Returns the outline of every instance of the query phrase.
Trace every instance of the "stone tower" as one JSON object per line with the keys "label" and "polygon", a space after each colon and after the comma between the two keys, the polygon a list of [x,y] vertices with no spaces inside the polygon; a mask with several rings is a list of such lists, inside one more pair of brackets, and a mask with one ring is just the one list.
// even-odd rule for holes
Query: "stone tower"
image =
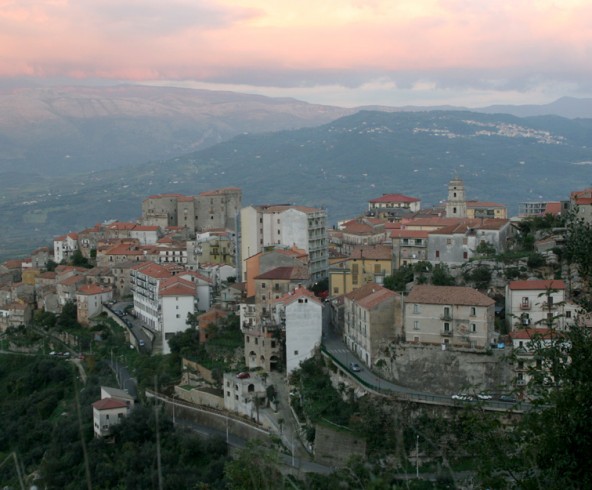
{"label": "stone tower", "polygon": [[448,184],[448,199],[446,203],[446,217],[466,218],[467,214],[467,206],[465,198],[464,182],[455,176]]}

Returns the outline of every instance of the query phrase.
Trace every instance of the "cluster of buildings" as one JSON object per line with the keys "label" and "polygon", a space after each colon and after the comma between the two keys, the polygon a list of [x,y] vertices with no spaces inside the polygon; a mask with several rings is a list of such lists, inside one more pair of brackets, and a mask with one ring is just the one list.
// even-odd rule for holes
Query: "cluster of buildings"
{"label": "cluster of buildings", "polygon": [[[186,329],[191,315],[216,320],[234,312],[240,316],[240,327],[244,337],[244,364],[250,369],[292,371],[312,355],[322,342],[323,302],[330,301],[326,309],[350,349],[370,368],[379,359],[381,348],[392,341],[483,350],[499,341],[494,325],[495,300],[469,287],[415,285],[408,291],[395,292],[385,288],[383,279],[404,266],[425,262],[458,266],[478,257],[480,248],[501,253],[512,245],[515,228],[503,204],[467,200],[463,181],[455,177],[449,182],[447,199],[442,206],[422,210],[420,199],[400,194],[386,194],[370,201],[364,214],[328,228],[326,210],[290,204],[273,204],[242,207],[240,188],[224,188],[194,195],[166,194],[149,196],[142,204],[142,216],[135,222],[109,222],[54,238],[53,249],[39,248],[26,259],[6,261],[0,268],[0,330],[30,322],[35,309],[58,313],[67,302],[76,302],[79,323],[88,325],[112,299],[131,299],[135,314],[155,338],[156,352],[169,353],[168,339]],[[560,281],[511,281],[506,289],[505,308],[510,331],[542,327],[556,316],[561,326],[577,316],[577,308],[569,302],[565,285]],[[583,219],[592,220],[592,189],[572,193],[570,201]],[[548,203],[538,211],[563,213],[570,207],[565,203]],[[329,281],[326,296],[317,296],[309,290],[323,280]],[[200,322],[200,340],[207,341],[207,322]],[[90,267],[69,265],[84,260]],[[525,206],[531,214],[535,206]]]}

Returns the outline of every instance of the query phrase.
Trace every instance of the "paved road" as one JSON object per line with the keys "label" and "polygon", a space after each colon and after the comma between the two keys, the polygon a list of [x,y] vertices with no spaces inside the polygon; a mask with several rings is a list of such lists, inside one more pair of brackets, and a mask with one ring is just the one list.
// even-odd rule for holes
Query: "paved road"
{"label": "paved road", "polygon": [[[339,332],[330,324],[330,310],[328,305],[324,305],[323,312],[323,346],[327,352],[341,364],[350,377],[356,379],[369,388],[384,395],[393,394],[415,401],[451,406],[460,406],[471,404],[481,403],[484,409],[499,411],[515,411],[519,412],[527,410],[531,407],[528,403],[521,403],[517,404],[493,400],[485,402],[477,402],[454,400],[448,395],[435,394],[417,390],[397,384],[382,378],[371,372],[355,354],[347,348]],[[359,372],[352,372],[349,368],[351,362],[356,362],[363,369]]]}

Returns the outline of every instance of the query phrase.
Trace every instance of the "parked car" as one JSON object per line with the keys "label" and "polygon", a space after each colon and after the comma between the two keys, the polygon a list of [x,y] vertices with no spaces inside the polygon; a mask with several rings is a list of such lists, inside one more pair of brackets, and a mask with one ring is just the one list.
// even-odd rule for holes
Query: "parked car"
{"label": "parked car", "polygon": [[140,339],[139,342],[139,346],[141,347],[145,346],[145,341],[142,339]]}
{"label": "parked car", "polygon": [[492,395],[485,393],[480,393],[476,395],[479,400],[485,400],[483,401],[492,400]]}
{"label": "parked car", "polygon": [[239,379],[243,379],[250,378],[250,373],[246,372],[239,372],[236,377]]}
{"label": "parked car", "polygon": [[355,362],[351,362],[349,365],[350,370],[354,372],[359,372],[362,370],[358,363]]}
{"label": "parked car", "polygon": [[454,394],[450,397],[454,400],[461,401],[472,401],[473,399],[472,395],[462,393],[460,394]]}
{"label": "parked car", "polygon": [[510,395],[502,395],[499,397],[499,401],[503,402],[512,403],[516,403],[517,401],[517,400],[514,396]]}

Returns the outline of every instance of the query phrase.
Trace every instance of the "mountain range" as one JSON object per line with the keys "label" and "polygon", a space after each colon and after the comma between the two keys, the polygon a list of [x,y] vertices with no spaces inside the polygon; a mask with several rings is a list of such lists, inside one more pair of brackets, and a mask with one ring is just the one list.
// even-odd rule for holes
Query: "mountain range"
{"label": "mountain range", "polygon": [[[88,135],[96,146],[85,161],[85,151],[55,167],[51,158],[44,159],[32,149],[38,143],[33,134],[28,148],[24,136],[19,141],[35,158],[22,151],[18,160],[0,151],[0,182],[0,258],[23,255],[39,245],[47,245],[55,235],[84,228],[107,219],[132,220],[140,215],[141,201],[150,194],[172,192],[191,194],[218,187],[237,186],[243,188],[244,204],[286,202],[327,207],[331,223],[364,212],[368,199],[394,191],[422,198],[424,207],[445,200],[447,180],[456,175],[465,180],[468,198],[505,203],[514,214],[520,201],[567,199],[569,191],[590,185],[592,119],[571,119],[555,116],[518,117],[507,114],[460,111],[353,110],[311,105],[289,99],[276,99],[227,93],[197,93],[149,87],[138,100],[136,88],[130,89],[134,96],[126,100],[127,87],[114,87],[117,103],[93,102],[94,87],[70,100],[66,93],[59,104],[52,88],[53,104],[36,102],[33,106],[44,108],[39,119],[67,121],[81,142]],[[18,133],[16,127],[31,128],[37,119],[35,109],[26,117],[21,115],[12,126],[5,116],[0,124],[0,148],[10,147],[16,140],[5,135]],[[169,127],[180,113],[198,129],[187,131],[186,143],[180,145],[179,134]],[[112,159],[100,156],[103,146]],[[159,106],[169,117],[157,116]],[[125,152],[136,156],[118,160]],[[57,138],[56,148],[68,140]],[[199,107],[198,96],[208,99]],[[51,147],[53,139],[46,137],[45,144]],[[128,131],[141,136],[133,140]],[[210,129],[211,139],[203,135]],[[161,134],[158,127],[168,128]]]}

